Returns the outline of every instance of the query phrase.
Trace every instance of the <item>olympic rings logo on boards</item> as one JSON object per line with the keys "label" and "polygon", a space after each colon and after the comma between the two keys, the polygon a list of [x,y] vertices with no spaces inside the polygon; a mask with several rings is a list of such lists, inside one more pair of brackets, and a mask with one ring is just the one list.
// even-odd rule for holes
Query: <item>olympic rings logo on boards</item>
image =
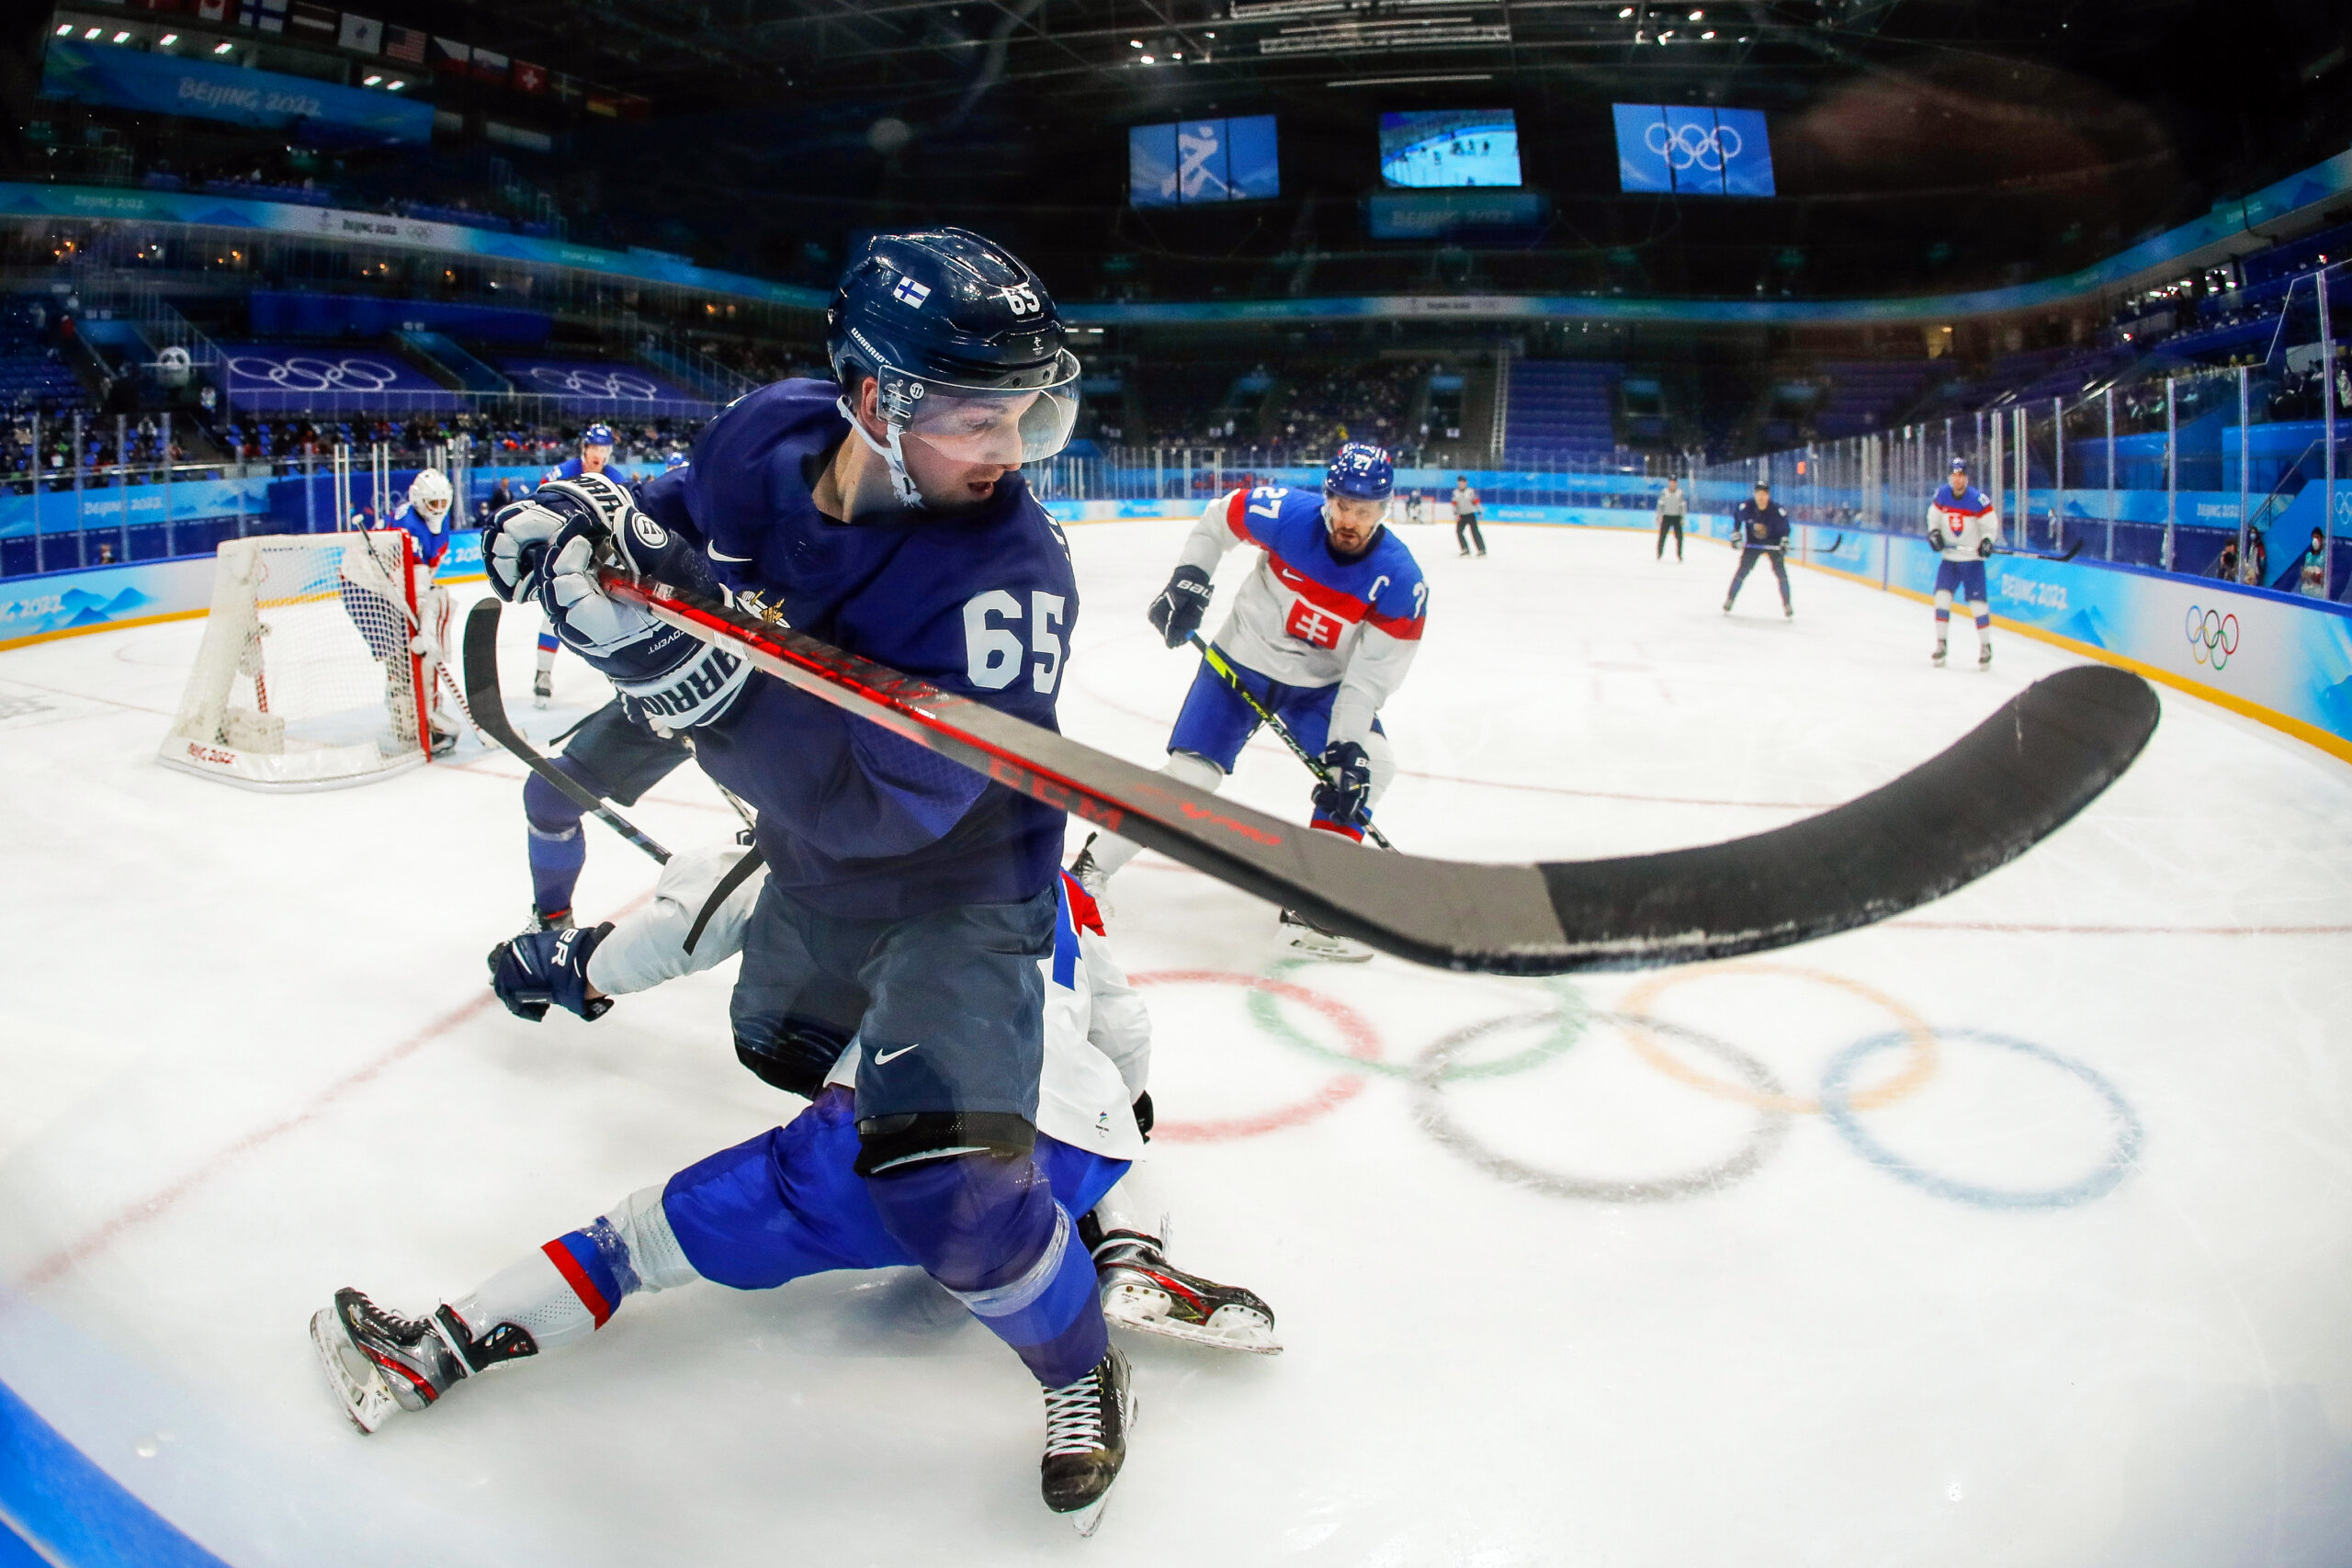
{"label": "olympic rings logo on boards", "polygon": [[1711,130],[1690,122],[1673,129],[1659,121],[1645,128],[1643,138],[1649,152],[1665,157],[1673,168],[1681,169],[1695,165],[1713,173],[1722,170],[1728,162],[1740,156],[1745,141],[1736,130],[1724,125]]}
{"label": "olympic rings logo on boards", "polygon": [[644,376],[620,369],[600,370],[586,368],[541,366],[530,369],[529,376],[536,384],[560,393],[611,399],[658,400],[662,395],[660,386]]}
{"label": "olympic rings logo on boards", "polygon": [[[1153,1136],[1175,1142],[1225,1142],[1291,1129],[1320,1118],[1356,1098],[1377,1077],[1399,1080],[1413,1097],[1415,1123],[1448,1152],[1507,1185],[1565,1201],[1639,1203],[1673,1201],[1724,1190],[1760,1170],[1786,1141],[1800,1116],[1818,1116],[1865,1162],[1899,1181],[1940,1199],[1985,1209],[2068,1208],[2096,1200],[2119,1186],[2139,1161],[2145,1131],[2122,1093],[2094,1069],[2026,1040],[1970,1028],[1934,1029],[1898,999],[1849,978],[1797,965],[1753,962],[1670,972],[1640,985],[1613,1010],[1592,1010],[1573,986],[1555,980],[1550,1007],[1524,1010],[1455,1028],[1407,1061],[1388,1060],[1371,1024],[1358,1010],[1290,977],[1309,964],[1291,959],[1257,976],[1204,970],[1135,975],[1136,986],[1222,984],[1241,988],[1253,1023],[1276,1043],[1329,1064],[1335,1073],[1315,1095],[1260,1113],[1199,1122],[1162,1120]],[[1747,1131],[1728,1152],[1685,1169],[1635,1176],[1570,1168],[1502,1151],[1474,1129],[1448,1089],[1535,1071],[1574,1051],[1582,1061],[1596,1026],[1605,1026],[1661,1077],[1753,1113]],[[2051,1067],[2089,1091],[2103,1116],[2105,1150],[2081,1175],[2039,1187],[2011,1188],[1945,1175],[1898,1150],[1864,1123],[1863,1115],[1913,1097],[1941,1071],[1944,1045],[1962,1041]],[[1793,1095],[1756,1055],[1712,1033],[1655,1016],[1650,1007],[1670,988],[1690,981],[1745,976],[1778,976],[1832,987],[1881,1010],[1896,1027],[1847,1044],[1825,1067],[1815,1094]],[[1294,1024],[1285,1009],[1317,1012],[1340,1043],[1326,1044]],[[1865,1087],[1854,1081],[1866,1063],[1890,1051],[1902,1053],[1895,1069]],[[1491,1043],[1540,1031],[1541,1038],[1504,1055],[1484,1055]]]}
{"label": "olympic rings logo on boards", "polygon": [[228,362],[232,377],[288,390],[304,392],[344,391],[376,392],[396,386],[401,377],[396,367],[367,358],[329,359],[295,355],[281,358],[254,355],[232,356]]}
{"label": "olympic rings logo on boards", "polygon": [[2225,668],[2228,660],[2238,649],[2240,639],[2239,624],[2234,615],[2192,604],[2188,611],[2186,630],[2194,660],[2218,671]]}

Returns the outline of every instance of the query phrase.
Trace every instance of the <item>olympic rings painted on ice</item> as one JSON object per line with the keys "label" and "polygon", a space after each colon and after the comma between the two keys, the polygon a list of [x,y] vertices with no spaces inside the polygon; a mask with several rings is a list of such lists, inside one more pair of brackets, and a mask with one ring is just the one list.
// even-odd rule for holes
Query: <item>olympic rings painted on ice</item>
{"label": "olympic rings painted on ice", "polygon": [[560,393],[610,399],[656,400],[663,396],[660,386],[647,377],[625,370],[540,366],[529,369],[530,378],[540,386]]}
{"label": "olympic rings painted on ice", "polygon": [[2099,1198],[2119,1185],[2136,1163],[2145,1134],[2142,1123],[2119,1090],[2093,1068],[2031,1043],[1995,1032],[1961,1028],[1941,1031],[1944,1039],[1977,1041],[2050,1064],[2083,1081],[2106,1102],[2114,1132],[2109,1159],[2075,1183],[2043,1190],[2014,1190],[1969,1183],[1933,1173],[1898,1155],[1870,1135],[1852,1111],[1860,1097],[1848,1098],[1845,1083],[1866,1058],[1904,1042],[1901,1032],[1873,1035],[1851,1044],[1829,1064],[1823,1076],[1820,1097],[1826,1118],[1860,1155],[1894,1177],[1931,1194],[1973,1206],[1994,1209],[2073,1207]]}
{"label": "olympic rings painted on ice", "polygon": [[1695,165],[1712,172],[1721,170],[1728,161],[1737,158],[1744,148],[1744,140],[1736,129],[1724,125],[1710,130],[1690,122],[1673,129],[1659,121],[1645,128],[1643,138],[1648,152],[1667,158],[1672,168],[1686,168]]}
{"label": "olympic rings painted on ice", "polygon": [[[1454,1055],[1474,1041],[1502,1030],[1539,1024],[1556,1015],[1534,1011],[1489,1021],[1459,1029],[1431,1043],[1415,1064],[1416,1119],[1422,1129],[1442,1145],[1498,1179],[1544,1195],[1569,1200],[1616,1202],[1668,1202],[1722,1190],[1753,1175],[1778,1148],[1792,1123],[1789,1113],[1774,1107],[1788,1098],[1767,1066],[1750,1055],[1701,1032],[1656,1021],[1637,1021],[1647,1028],[1662,1031],[1718,1059],[1746,1082],[1749,1102],[1758,1109],[1755,1127],[1743,1146],[1722,1162],[1678,1176],[1645,1180],[1584,1177],[1543,1168],[1495,1152],[1464,1130],[1453,1117],[1442,1089]],[[1623,1014],[1601,1012],[1589,1017],[1615,1023],[1631,1034],[1638,1021]]]}
{"label": "olympic rings painted on ice", "polygon": [[1751,1084],[1735,1083],[1706,1075],[1668,1051],[1651,1032],[1661,1022],[1648,1015],[1648,1006],[1666,989],[1693,980],[1725,975],[1764,974],[1797,976],[1843,990],[1878,1006],[1904,1026],[1900,1036],[1912,1043],[1909,1065],[1885,1083],[1850,1097],[1851,1106],[1863,1110],[1881,1109],[1914,1093],[1934,1075],[1939,1064],[1936,1032],[1912,1010],[1886,994],[1858,981],[1809,967],[1772,963],[1747,962],[1658,973],[1628,994],[1621,1006],[1629,1038],[1638,1055],[1660,1071],[1710,1095],[1762,1109],[1801,1114],[1823,1114],[1826,1107],[1820,1099],[1780,1095],[1767,1102]]}
{"label": "olympic rings painted on ice", "polygon": [[[1574,1045],[1587,1026],[1589,1011],[1579,993],[1563,984],[1556,989],[1557,1004],[1555,1011],[1526,1016],[1552,1021],[1558,1026],[1546,1041],[1498,1061],[1447,1066],[1444,1074],[1447,1080],[1508,1076],[1536,1067]],[[1351,1069],[1407,1079],[1418,1078],[1423,1070],[1419,1064],[1396,1063],[1339,1053],[1310,1039],[1282,1018],[1278,999],[1285,994],[1270,988],[1253,988],[1246,1002],[1253,1021],[1264,1032],[1306,1054],[1321,1057]],[[1267,978],[1281,980],[1317,962],[1307,958],[1278,961],[1266,971]]]}
{"label": "olympic rings painted on ice", "polygon": [[263,355],[232,355],[227,362],[232,378],[299,392],[349,391],[377,392],[397,385],[401,376],[395,367],[370,359],[352,357],[334,360],[298,355],[279,359]]}
{"label": "olympic rings painted on ice", "polygon": [[[1210,970],[1172,970],[1130,975],[1129,983],[1138,987],[1155,985],[1228,985],[1292,1000],[1323,1014],[1347,1040],[1349,1055],[1356,1066],[1377,1063],[1383,1055],[1379,1035],[1359,1011],[1330,997],[1274,977]],[[1315,1121],[1361,1094],[1369,1080],[1359,1070],[1338,1074],[1310,1098],[1254,1115],[1200,1122],[1159,1121],[1152,1131],[1153,1139],[1180,1143],[1222,1142],[1260,1135]]]}
{"label": "olympic rings painted on ice", "polygon": [[2199,664],[2208,664],[2218,672],[2237,651],[2240,642],[2240,629],[2236,615],[2218,610],[2192,604],[2188,611],[2186,629],[2193,658]]}

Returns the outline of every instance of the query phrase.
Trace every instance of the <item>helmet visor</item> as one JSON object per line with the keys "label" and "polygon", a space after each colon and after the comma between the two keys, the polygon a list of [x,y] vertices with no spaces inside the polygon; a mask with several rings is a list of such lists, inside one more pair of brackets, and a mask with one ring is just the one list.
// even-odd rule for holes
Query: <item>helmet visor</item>
{"label": "helmet visor", "polygon": [[1078,413],[1078,365],[1065,350],[1054,382],[1039,389],[1000,390],[931,380],[916,381],[907,389],[911,405],[903,431],[954,461],[1011,468],[1048,458],[1067,446]]}

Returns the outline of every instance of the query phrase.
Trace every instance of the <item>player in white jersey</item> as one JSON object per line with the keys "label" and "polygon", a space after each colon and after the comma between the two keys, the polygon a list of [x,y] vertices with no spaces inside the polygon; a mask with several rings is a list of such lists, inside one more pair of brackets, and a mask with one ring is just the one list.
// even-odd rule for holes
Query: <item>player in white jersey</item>
{"label": "player in white jersey", "polygon": [[[628,1294],[705,1281],[761,1290],[820,1270],[911,1263],[883,1229],[853,1169],[857,1146],[851,1099],[864,1047],[808,1031],[737,1049],[763,1079],[813,1101],[793,1122],[704,1159],[509,1266],[472,1292],[416,1318],[387,1311],[348,1288],[311,1319],[311,1340],[352,1421],[371,1433],[400,1410],[423,1411],[458,1382],[498,1365],[581,1340],[607,1322]],[[1092,1259],[1107,1320],[1137,1331],[1256,1354],[1278,1353],[1272,1311],[1253,1293],[1175,1269],[1163,1256],[1166,1216],[1135,1167],[1150,1128],[1148,1016],[1110,948],[1091,898],[1065,875],[1054,950],[1046,959],[1045,1051],[1036,1116],[1040,1160]],[[731,846],[671,860],[646,910],[596,929],[526,933],[492,952],[492,986],[512,1011],[536,1020],[552,1004],[594,1021],[623,996],[711,967],[738,953],[767,878],[747,848]],[[1001,1314],[1018,1307],[966,1297],[973,1312]]]}
{"label": "player in white jersey", "polygon": [[1988,495],[1971,484],[1965,460],[1956,457],[1951,462],[1951,478],[1928,504],[1927,522],[1929,543],[1941,556],[1934,586],[1936,637],[1932,661],[1939,668],[1946,664],[1948,626],[1956,590],[1962,593],[1973,613],[1980,644],[1979,669],[1988,668],[1992,660],[1985,561],[2001,544],[2000,518]]}
{"label": "player in white jersey", "polygon": [[[1171,649],[1186,643],[1203,622],[1215,566],[1229,550],[1245,544],[1262,551],[1245,579],[1170,733],[1164,773],[1204,790],[1217,790],[1266,712],[1280,720],[1306,753],[1320,758],[1323,779],[1312,795],[1311,827],[1360,840],[1395,766],[1378,710],[1401,684],[1419,644],[1426,617],[1427,589],[1413,554],[1382,522],[1393,488],[1393,467],[1385,450],[1351,442],[1332,459],[1322,493],[1271,486],[1232,492],[1210,503],[1184,545],[1170,581],[1147,613]],[[1089,840],[1072,871],[1095,894],[1140,848],[1132,840],[1104,831]],[[1370,948],[1284,911],[1281,928],[1289,945],[1317,956],[1346,961],[1369,959]]]}

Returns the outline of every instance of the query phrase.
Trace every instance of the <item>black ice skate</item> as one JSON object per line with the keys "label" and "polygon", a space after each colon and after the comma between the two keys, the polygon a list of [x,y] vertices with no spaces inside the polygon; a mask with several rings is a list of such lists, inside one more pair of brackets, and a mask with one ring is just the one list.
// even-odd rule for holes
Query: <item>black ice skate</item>
{"label": "black ice skate", "polygon": [[1047,1507],[1069,1518],[1081,1536],[1091,1536],[1098,1527],[1111,1488],[1124,1462],[1127,1435],[1136,1415],[1128,1363],[1114,1346],[1092,1370],[1073,1383],[1044,1391],[1047,1421],[1046,1450],[1041,1464],[1041,1491]]}
{"label": "black ice skate", "polygon": [[1947,660],[1947,644],[1945,639],[1939,638],[1936,642],[1931,660],[1932,664],[1939,668],[1945,667]]}
{"label": "black ice skate", "polygon": [[1989,641],[1980,644],[1980,655],[1978,664],[1979,670],[1988,670],[1993,660],[1993,651]]}
{"label": "black ice skate", "polygon": [[[1279,1354],[1283,1348],[1275,1337],[1272,1309],[1248,1289],[1220,1284],[1173,1268],[1166,1261],[1159,1239],[1134,1231],[1115,1230],[1090,1238],[1106,1319],[1118,1326],[1216,1348],[1263,1355]],[[1081,1233],[1090,1228],[1091,1214],[1081,1223]]]}
{"label": "black ice skate", "polygon": [[552,694],[551,672],[540,670],[535,676],[533,688],[534,705],[535,709],[544,710],[548,708]]}
{"label": "black ice skate", "polygon": [[1099,910],[1107,918],[1115,912],[1107,897],[1108,874],[1092,856],[1091,850],[1096,835],[1091,833],[1077,857],[1069,866],[1069,874],[1095,902]]}
{"label": "black ice skate", "polygon": [[410,1318],[380,1309],[358,1291],[347,1288],[337,1291],[333,1306],[315,1314],[309,1327],[313,1346],[349,1418],[363,1433],[374,1433],[397,1411],[423,1411],[457,1382],[492,1365],[537,1353],[530,1335],[517,1324],[501,1324],[481,1340],[475,1339],[457,1314],[445,1303],[427,1318]]}

